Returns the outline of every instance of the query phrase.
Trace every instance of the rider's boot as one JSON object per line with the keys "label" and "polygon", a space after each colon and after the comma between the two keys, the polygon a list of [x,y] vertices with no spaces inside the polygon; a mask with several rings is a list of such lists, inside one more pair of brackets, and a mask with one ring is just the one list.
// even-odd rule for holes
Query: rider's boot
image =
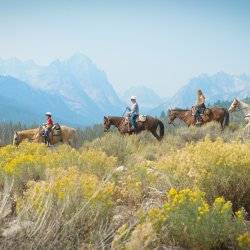
{"label": "rider's boot", "polygon": [[135,132],[135,128],[132,126],[131,125],[129,132]]}
{"label": "rider's boot", "polygon": [[202,118],[200,116],[198,119],[197,117],[196,124],[197,125],[201,125],[202,123]]}

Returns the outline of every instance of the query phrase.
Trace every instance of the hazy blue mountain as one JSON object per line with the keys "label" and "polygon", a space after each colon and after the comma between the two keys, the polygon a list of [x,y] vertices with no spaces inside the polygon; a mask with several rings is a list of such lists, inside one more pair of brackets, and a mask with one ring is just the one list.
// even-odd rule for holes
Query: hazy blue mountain
{"label": "hazy blue mountain", "polygon": [[206,102],[212,104],[220,100],[223,101],[231,100],[236,97],[242,99],[250,96],[250,76],[244,74],[239,76],[233,75],[228,74],[223,72],[219,72],[213,75],[202,74],[192,79],[184,86],[171,98],[166,102],[160,105],[156,108],[150,111],[155,114],[160,114],[161,111],[173,107],[181,107],[183,108],[190,107],[195,104],[196,98],[196,93],[198,89],[202,89],[206,97]]}
{"label": "hazy blue mountain", "polygon": [[0,121],[8,121],[21,122],[27,124],[38,123],[42,123],[45,118],[45,112],[50,111],[54,114],[54,119],[58,122],[76,126],[80,126],[87,125],[91,123],[97,122],[96,120],[78,116],[75,112],[70,109],[61,96],[51,93],[33,88],[24,82],[9,76],[0,76]]}
{"label": "hazy blue mountain", "polygon": [[163,101],[163,100],[158,94],[157,95],[153,89],[143,86],[134,86],[125,91],[122,96],[122,100],[126,103],[128,104],[132,95],[136,95],[139,103],[141,112],[147,112],[160,105]]}
{"label": "hazy blue mountain", "polygon": [[66,106],[74,113],[79,115],[79,120],[85,119],[85,123],[100,122],[104,114],[120,114],[122,109],[122,102],[109,82],[104,72],[98,69],[96,65],[87,57],[82,54],[78,53],[64,61],[56,60],[47,66],[40,66],[31,61],[23,62],[17,59],[0,60],[0,74],[5,75],[10,75],[25,82],[33,88],[61,97]]}

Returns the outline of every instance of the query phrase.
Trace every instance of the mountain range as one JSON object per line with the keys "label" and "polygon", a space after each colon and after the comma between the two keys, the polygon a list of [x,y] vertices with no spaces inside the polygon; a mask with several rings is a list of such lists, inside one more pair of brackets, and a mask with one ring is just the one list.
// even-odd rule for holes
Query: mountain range
{"label": "mountain range", "polygon": [[171,98],[163,99],[151,89],[142,85],[130,88],[119,96],[107,78],[105,72],[101,70],[87,57],[80,53],[78,53],[65,60],[56,60],[45,66],[38,65],[33,60],[24,61],[14,58],[6,60],[0,59],[0,121],[8,121],[21,122],[27,124],[43,122],[45,111],[51,111],[54,115],[56,121],[73,126],[86,126],[101,122],[104,115],[121,115],[124,109],[128,104],[131,95],[137,95],[141,112],[145,114],[157,115],[171,107],[191,107],[195,102],[197,89],[202,89],[207,99],[207,103],[212,104],[219,100],[223,101],[228,100],[232,100],[234,97],[243,98],[250,96],[250,76],[246,75],[233,75],[223,72],[219,72],[213,75],[202,74],[192,79],[180,89]]}
{"label": "mountain range", "polygon": [[188,83],[178,90],[176,94],[160,105],[152,110],[151,111],[152,114],[159,115],[163,111],[165,111],[170,108],[176,107],[185,108],[189,108],[195,104],[196,100],[196,93],[198,89],[202,89],[203,92],[206,97],[206,102],[211,105],[218,101],[229,101],[235,98],[243,99],[250,96],[250,76],[245,74],[239,75],[234,75],[228,74],[224,72],[219,72],[213,75],[202,74],[198,76],[191,79]]}
{"label": "mountain range", "polygon": [[[17,59],[0,60],[1,90],[0,97],[9,99],[9,104],[18,103],[24,104],[18,107],[27,106],[35,118],[37,114],[43,114],[44,110],[54,111],[61,118],[60,123],[65,121],[70,125],[84,126],[100,122],[104,114],[120,114],[122,109],[123,104],[108,80],[105,73],[97,68],[97,66],[87,57],[79,53],[64,61],[57,60],[46,66],[42,66],[38,65],[32,61],[23,62]],[[13,90],[10,96],[4,89]],[[31,95],[35,96],[35,100],[29,101]]]}

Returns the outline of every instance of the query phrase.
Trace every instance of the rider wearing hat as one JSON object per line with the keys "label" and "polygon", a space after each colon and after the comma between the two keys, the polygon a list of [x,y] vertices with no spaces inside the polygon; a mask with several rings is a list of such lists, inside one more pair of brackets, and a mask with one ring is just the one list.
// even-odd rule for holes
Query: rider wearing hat
{"label": "rider wearing hat", "polygon": [[138,104],[136,100],[136,96],[131,96],[131,107],[127,107],[127,108],[129,112],[128,115],[129,113],[130,118],[130,122],[132,126],[131,129],[131,131],[133,131],[137,130],[137,125],[136,120],[139,115],[139,108]]}
{"label": "rider wearing hat", "polygon": [[49,145],[50,143],[50,134],[52,130],[53,124],[52,116],[51,112],[46,112],[47,122],[45,126],[45,130],[44,135]]}

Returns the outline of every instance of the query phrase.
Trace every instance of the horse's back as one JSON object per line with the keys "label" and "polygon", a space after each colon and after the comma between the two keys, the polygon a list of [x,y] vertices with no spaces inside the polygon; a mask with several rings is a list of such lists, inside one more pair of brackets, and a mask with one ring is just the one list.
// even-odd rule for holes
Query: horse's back
{"label": "horse's back", "polygon": [[73,128],[63,125],[59,126],[61,127],[62,135],[63,139],[68,140],[66,139],[70,139],[76,135],[76,130],[77,129]]}

